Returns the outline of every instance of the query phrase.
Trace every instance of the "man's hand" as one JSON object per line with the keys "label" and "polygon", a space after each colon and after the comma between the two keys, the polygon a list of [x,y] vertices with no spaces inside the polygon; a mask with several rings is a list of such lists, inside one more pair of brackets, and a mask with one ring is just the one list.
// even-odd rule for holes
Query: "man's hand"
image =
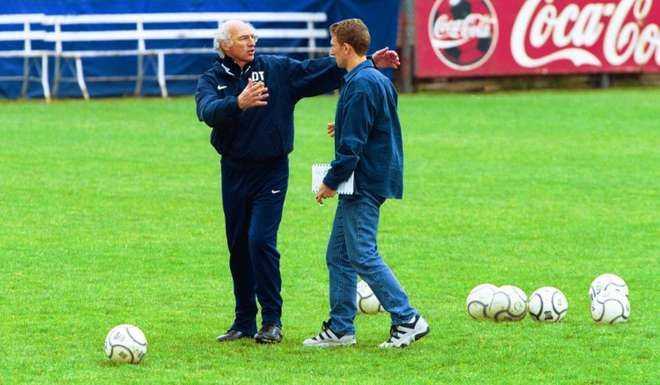
{"label": "man's hand", "polygon": [[245,110],[249,108],[263,106],[267,105],[268,91],[263,82],[253,82],[250,78],[247,85],[238,97],[238,106],[241,110]]}
{"label": "man's hand", "polygon": [[319,204],[323,204],[323,200],[327,198],[330,198],[334,196],[337,190],[333,190],[324,184],[322,182],[321,185],[315,199]]}
{"label": "man's hand", "polygon": [[391,68],[397,69],[399,67],[400,63],[399,57],[396,51],[392,50],[389,50],[389,47],[386,47],[377,51],[372,55],[372,59],[376,67],[380,69]]}
{"label": "man's hand", "polygon": [[327,126],[327,133],[330,138],[334,137],[335,126],[334,122],[329,122]]}

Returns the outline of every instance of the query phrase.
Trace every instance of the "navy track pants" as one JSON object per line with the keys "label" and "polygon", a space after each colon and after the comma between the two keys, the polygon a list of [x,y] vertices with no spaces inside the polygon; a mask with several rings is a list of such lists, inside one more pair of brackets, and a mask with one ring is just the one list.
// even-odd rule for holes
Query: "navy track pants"
{"label": "navy track pants", "polygon": [[256,333],[257,299],[262,310],[262,325],[274,325],[281,326],[282,300],[280,293],[281,289],[281,279],[279,267],[280,255],[276,247],[278,230],[281,220],[284,202],[288,184],[288,159],[284,158],[272,162],[255,164],[239,163],[224,158],[221,162],[221,171],[222,199],[234,292],[236,304],[235,309],[235,319],[231,329],[241,331],[250,335]]}

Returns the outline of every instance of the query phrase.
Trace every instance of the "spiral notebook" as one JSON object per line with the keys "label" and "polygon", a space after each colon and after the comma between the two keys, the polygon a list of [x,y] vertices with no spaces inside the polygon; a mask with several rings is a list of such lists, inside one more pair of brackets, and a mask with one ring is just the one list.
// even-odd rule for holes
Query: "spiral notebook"
{"label": "spiral notebook", "polygon": [[[330,169],[330,164],[312,164],[312,192],[317,193],[324,178]],[[354,192],[354,173],[351,173],[349,179],[338,186],[337,193],[343,195],[352,195]]]}

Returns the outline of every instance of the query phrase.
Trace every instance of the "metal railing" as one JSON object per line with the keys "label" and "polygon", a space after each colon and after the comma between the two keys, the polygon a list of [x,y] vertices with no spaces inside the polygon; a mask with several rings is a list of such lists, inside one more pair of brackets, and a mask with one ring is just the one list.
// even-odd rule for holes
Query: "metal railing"
{"label": "metal railing", "polygon": [[[284,12],[255,12],[239,13],[166,13],[132,14],[47,15],[37,14],[0,15],[0,25],[22,26],[22,30],[0,32],[0,42],[23,42],[23,50],[0,50],[0,58],[18,57],[24,60],[22,76],[0,76],[0,80],[22,81],[21,97],[26,97],[30,82],[40,81],[47,100],[57,95],[61,82],[77,82],[84,99],[90,97],[86,82],[101,81],[135,81],[134,95],[141,95],[144,81],[156,80],[163,98],[168,96],[167,80],[177,80],[196,79],[200,74],[167,74],[165,66],[165,55],[182,54],[207,54],[215,52],[207,42],[211,40],[219,24],[228,19],[238,19],[250,22],[287,23],[281,28],[257,28],[259,39],[307,39],[306,46],[259,47],[259,52],[306,53],[311,57],[318,53],[327,52],[328,48],[317,46],[316,39],[328,38],[328,31],[324,28],[317,28],[315,24],[327,21],[326,13]],[[84,58],[117,57],[132,56],[138,57],[135,76],[105,76],[85,77]],[[68,43],[86,42],[91,48],[95,42],[128,42],[136,44],[132,49],[70,49]],[[153,41],[174,42],[182,40],[197,40],[206,42],[204,46],[184,48],[174,46],[170,47],[149,48],[148,43]],[[156,76],[145,76],[146,59],[155,59]],[[30,76],[31,59],[41,59],[39,77]],[[52,93],[48,77],[49,57],[54,57]],[[33,50],[35,41],[44,42],[49,49]],[[75,76],[65,78],[62,71],[68,64]],[[205,27],[196,28],[187,26],[193,23],[206,23]],[[43,29],[35,29],[32,25],[38,25]],[[92,26],[94,30],[80,30]],[[214,23],[214,28],[207,28],[210,23]],[[294,23],[301,27],[291,27]]]}

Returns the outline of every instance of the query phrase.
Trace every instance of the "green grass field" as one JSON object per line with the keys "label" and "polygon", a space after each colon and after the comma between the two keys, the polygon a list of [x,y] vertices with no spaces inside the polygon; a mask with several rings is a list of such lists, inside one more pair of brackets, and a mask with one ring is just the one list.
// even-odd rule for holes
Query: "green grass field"
{"label": "green grass field", "polygon": [[[324,351],[303,349],[301,341],[317,332],[327,313],[327,275],[324,253],[337,200],[318,207],[310,191],[310,164],[332,158],[332,142],[325,134],[325,123],[333,118],[335,97],[320,97],[301,101],[296,110],[296,149],[291,156],[291,179],[279,241],[282,258],[285,342],[277,346],[260,346],[248,341],[220,346],[214,337],[231,325],[233,302],[219,195],[218,158],[208,143],[208,128],[195,120],[193,98],[112,100],[0,103],[0,384],[288,384],[654,384],[660,377],[658,333],[660,302],[657,289],[660,272],[660,89],[629,90],[401,96],[400,113],[404,132],[405,184],[404,200],[387,202],[382,211],[379,248],[416,305],[431,323],[431,335],[406,350],[381,351],[376,346],[388,336],[389,318],[385,315],[357,317],[357,347]],[[471,320],[464,311],[465,296],[473,286],[483,282],[518,285],[528,293],[545,284],[561,288],[570,302],[569,314],[561,324],[536,324],[528,317],[521,322],[496,324]],[[591,280],[603,272],[614,272],[626,279],[631,289],[632,319],[626,324],[602,327],[591,322],[587,292]],[[114,365],[105,358],[102,348],[107,330],[119,323],[134,323],[146,332],[150,350],[141,366]]]}

